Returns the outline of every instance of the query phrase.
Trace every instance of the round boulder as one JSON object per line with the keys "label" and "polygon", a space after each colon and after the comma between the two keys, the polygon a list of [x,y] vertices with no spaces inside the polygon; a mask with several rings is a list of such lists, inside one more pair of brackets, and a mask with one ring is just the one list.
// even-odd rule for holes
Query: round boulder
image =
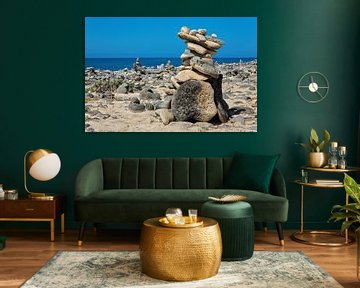
{"label": "round boulder", "polygon": [[217,113],[217,109],[214,100],[214,91],[210,83],[202,81],[194,80],[190,80],[183,83],[177,90],[176,94],[175,94],[171,104],[172,110],[174,116],[177,121],[190,121],[207,122],[211,120]]}

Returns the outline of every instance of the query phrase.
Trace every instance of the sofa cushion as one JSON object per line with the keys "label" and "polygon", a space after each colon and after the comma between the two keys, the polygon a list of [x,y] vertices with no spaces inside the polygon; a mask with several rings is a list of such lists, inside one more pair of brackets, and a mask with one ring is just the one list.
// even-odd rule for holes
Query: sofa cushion
{"label": "sofa cushion", "polygon": [[253,190],[268,193],[269,191],[270,181],[277,161],[280,155],[258,155],[244,154],[236,153],[233,158],[229,173],[224,180],[224,187],[230,189],[240,189]]}
{"label": "sofa cushion", "polygon": [[[254,209],[255,221],[273,221],[284,222],[287,220],[288,200],[285,198],[259,192],[247,190],[208,189],[173,189],[169,190],[165,189],[113,189],[100,191],[95,194],[75,200],[76,206],[87,207],[98,207],[94,208],[94,215],[98,209],[105,209],[101,215],[106,213],[106,209],[110,209],[118,210],[119,215],[121,215],[122,208],[131,206],[142,207],[146,210],[150,207],[163,207],[159,210],[164,212],[168,208],[175,205],[183,209],[193,208],[200,209],[203,202],[208,201],[208,196],[220,197],[229,194],[235,194],[247,196],[246,201],[250,203]],[[139,213],[144,216],[144,211],[139,212],[134,211],[130,213]],[[149,217],[162,216],[150,214]],[[126,209],[129,214],[131,210]],[[113,215],[114,219],[118,216]],[[185,214],[188,212],[183,210]]]}

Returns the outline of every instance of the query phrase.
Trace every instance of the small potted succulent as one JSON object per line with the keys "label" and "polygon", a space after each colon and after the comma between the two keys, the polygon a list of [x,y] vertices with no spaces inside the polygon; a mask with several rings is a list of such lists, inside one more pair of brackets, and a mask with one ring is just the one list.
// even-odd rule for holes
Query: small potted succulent
{"label": "small potted succulent", "polygon": [[308,159],[308,165],[311,167],[319,168],[325,166],[327,163],[328,158],[328,154],[324,152],[324,148],[327,143],[329,142],[330,138],[330,133],[325,129],[323,129],[323,133],[324,137],[323,140],[320,141],[319,137],[315,129],[311,127],[310,135],[308,143],[295,143],[298,144],[304,148],[309,152]]}

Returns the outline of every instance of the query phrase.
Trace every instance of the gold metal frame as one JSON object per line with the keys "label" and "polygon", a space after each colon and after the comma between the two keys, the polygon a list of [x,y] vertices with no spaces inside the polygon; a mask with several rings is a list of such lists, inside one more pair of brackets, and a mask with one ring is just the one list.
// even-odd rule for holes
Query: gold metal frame
{"label": "gold metal frame", "polygon": [[[310,183],[304,183],[298,180],[296,180],[293,182],[301,186],[300,205],[301,203],[300,212],[300,231],[294,233],[289,237],[293,240],[300,243],[311,245],[324,246],[328,246],[335,247],[347,245],[352,243],[356,240],[348,235],[348,229],[345,230],[345,234],[343,237],[340,233],[332,231],[315,231],[317,230],[309,231],[305,231],[304,228],[304,186],[312,187],[327,188],[340,188],[344,187],[343,183],[332,185],[325,185]],[[326,242],[310,241],[299,238],[300,235],[325,235],[336,236],[345,238],[345,241],[341,242]],[[346,205],[348,205],[349,197],[346,192]],[[323,171],[324,170],[312,169],[311,170]]]}
{"label": "gold metal frame", "polygon": [[344,238],[340,233],[332,231],[320,231],[313,230],[309,231],[299,231],[294,233],[289,237],[293,240],[300,243],[312,245],[322,246],[326,246],[337,247],[347,245],[352,243],[356,240],[353,237],[349,236],[345,237],[346,238],[344,242],[324,242],[310,241],[299,238],[300,235],[328,235],[340,237]]}
{"label": "gold metal frame", "polygon": [[39,159],[44,156],[53,153],[49,150],[45,149],[39,149],[35,150],[28,150],[24,156],[24,186],[25,190],[28,194],[28,198],[33,198],[41,200],[52,200],[54,199],[54,195],[48,195],[44,193],[34,192],[30,192],[28,188],[27,187],[27,161],[29,164],[29,168]]}

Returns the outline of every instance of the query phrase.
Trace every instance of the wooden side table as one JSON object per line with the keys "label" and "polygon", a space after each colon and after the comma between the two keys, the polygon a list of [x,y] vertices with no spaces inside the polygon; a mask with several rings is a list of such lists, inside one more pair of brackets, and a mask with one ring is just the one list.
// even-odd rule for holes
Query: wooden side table
{"label": "wooden side table", "polygon": [[[316,240],[316,235],[328,235],[344,237],[340,233],[332,231],[308,231],[304,230],[304,187],[312,187],[332,189],[333,188],[342,188],[345,186],[342,182],[331,184],[319,184],[315,182],[311,182],[305,183],[300,180],[295,180],[294,183],[301,186],[300,203],[300,230],[294,233],[290,236],[292,240],[300,243],[312,245],[325,246],[331,246],[333,247],[347,245],[353,243],[355,239],[348,235],[348,229],[345,230],[344,241],[340,242],[321,242]],[[311,171],[331,173],[343,173],[360,171],[360,168],[356,167],[348,167],[345,169],[316,168],[308,167],[301,167],[302,169]],[[301,237],[305,235],[312,235],[311,240],[306,240]],[[349,199],[349,195],[345,192],[345,200],[347,206]]]}
{"label": "wooden side table", "polygon": [[46,221],[50,222],[50,241],[54,241],[55,220],[60,216],[61,218],[61,233],[64,233],[65,226],[64,228],[65,203],[65,196],[55,196],[53,200],[41,200],[26,198],[20,198],[16,200],[0,200],[0,221]]}

